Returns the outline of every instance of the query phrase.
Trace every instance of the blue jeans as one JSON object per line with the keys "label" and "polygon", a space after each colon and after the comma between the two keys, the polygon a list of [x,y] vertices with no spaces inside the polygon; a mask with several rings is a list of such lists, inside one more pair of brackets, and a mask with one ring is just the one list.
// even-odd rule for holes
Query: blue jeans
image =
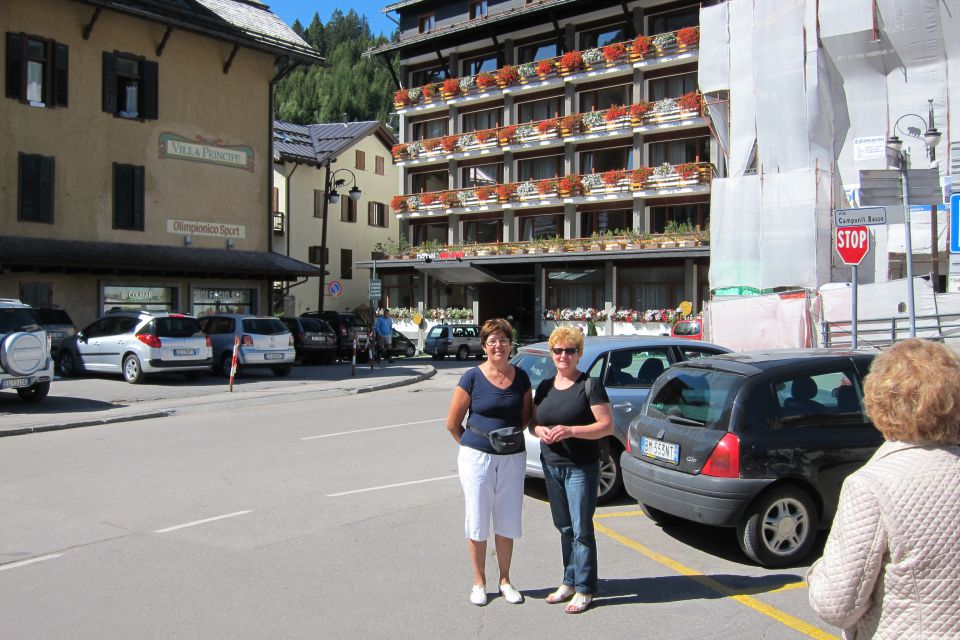
{"label": "blue jeans", "polygon": [[599,462],[583,466],[543,464],[544,476],[554,524],[561,534],[561,546],[564,569],[563,584],[572,587],[579,593],[594,595],[597,588],[597,545],[592,519],[596,509],[599,480]]}

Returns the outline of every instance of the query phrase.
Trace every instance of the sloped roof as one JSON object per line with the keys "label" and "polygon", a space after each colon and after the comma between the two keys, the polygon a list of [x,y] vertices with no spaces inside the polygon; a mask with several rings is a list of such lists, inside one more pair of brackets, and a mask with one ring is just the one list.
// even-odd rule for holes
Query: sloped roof
{"label": "sloped roof", "polygon": [[76,0],[82,3],[130,15],[227,41],[276,54],[284,54],[300,61],[316,64],[323,61],[323,57],[263,4],[257,0]]}
{"label": "sloped roof", "polygon": [[282,121],[274,121],[274,160],[288,160],[318,165],[330,158],[335,158],[355,143],[368,135],[375,134],[387,149],[397,141],[381,122],[375,121],[298,125]]}

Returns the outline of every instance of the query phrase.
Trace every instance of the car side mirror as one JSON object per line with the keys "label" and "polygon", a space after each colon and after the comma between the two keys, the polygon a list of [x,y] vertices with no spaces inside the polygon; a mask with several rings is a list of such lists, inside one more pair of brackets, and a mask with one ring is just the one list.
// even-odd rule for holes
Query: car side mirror
{"label": "car side mirror", "polygon": [[87,337],[84,331],[82,330],[78,332],[77,333],[77,339],[82,342],[86,343],[87,341]]}

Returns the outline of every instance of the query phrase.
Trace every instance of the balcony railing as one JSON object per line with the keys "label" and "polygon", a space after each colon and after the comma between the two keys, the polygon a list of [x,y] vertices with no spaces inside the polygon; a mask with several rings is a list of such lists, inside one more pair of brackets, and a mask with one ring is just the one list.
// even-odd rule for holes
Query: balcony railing
{"label": "balcony railing", "polygon": [[553,179],[543,179],[468,188],[393,196],[391,207],[396,214],[444,212],[462,209],[499,207],[507,208],[543,202],[550,203],[558,200],[575,203],[582,199],[590,200],[597,196],[639,195],[652,196],[687,192],[696,187],[707,187],[713,176],[713,166],[708,163],[683,163],[675,165],[665,163],[656,168],[644,167],[632,170],[611,170],[607,172],[565,176]]}
{"label": "balcony railing", "polygon": [[605,110],[574,114],[521,124],[433,138],[395,145],[392,149],[394,163],[413,160],[447,160],[452,153],[462,153],[500,147],[508,148],[514,144],[565,139],[575,139],[581,135],[680,122],[702,116],[703,100],[699,92],[691,92],[676,98],[667,98],[654,102],[642,101],[631,105],[613,106]]}
{"label": "balcony railing", "polygon": [[650,36],[641,35],[630,41],[621,42],[583,51],[571,51],[556,57],[518,65],[506,65],[497,70],[459,78],[449,78],[442,81],[408,89],[401,89],[395,93],[394,104],[398,110],[420,105],[442,102],[462,97],[506,89],[513,86],[545,81],[559,77],[568,77],[582,72],[597,71],[645,61],[652,61],[698,49],[700,32],[698,27],[685,27],[681,29]]}

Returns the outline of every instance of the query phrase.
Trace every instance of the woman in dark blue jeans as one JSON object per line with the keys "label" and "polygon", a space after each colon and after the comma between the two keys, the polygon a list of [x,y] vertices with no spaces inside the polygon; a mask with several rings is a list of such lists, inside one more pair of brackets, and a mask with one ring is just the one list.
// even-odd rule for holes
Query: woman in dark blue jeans
{"label": "woman in dark blue jeans", "polygon": [[592,519],[596,508],[599,480],[600,439],[613,433],[612,413],[607,395],[602,385],[595,381],[588,384],[589,376],[576,368],[583,351],[583,334],[571,327],[559,327],[552,332],[548,342],[557,374],[539,384],[534,399],[535,409],[530,431],[541,440],[541,459],[554,524],[560,532],[564,574],[560,587],[545,599],[550,604],[571,600],[565,609],[565,613],[581,613],[589,607],[597,588],[597,545]]}

